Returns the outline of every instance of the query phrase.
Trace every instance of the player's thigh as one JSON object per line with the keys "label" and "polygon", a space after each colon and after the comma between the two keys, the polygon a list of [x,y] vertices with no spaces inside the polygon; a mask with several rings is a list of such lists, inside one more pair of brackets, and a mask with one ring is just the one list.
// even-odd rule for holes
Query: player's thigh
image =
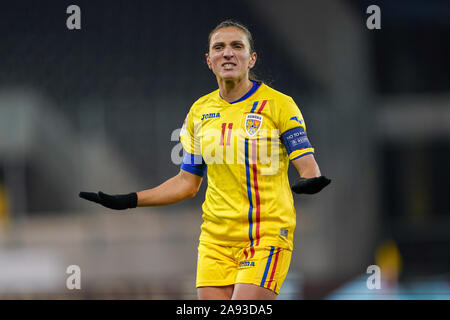
{"label": "player's thigh", "polygon": [[214,286],[201,287],[197,288],[197,293],[199,301],[200,300],[230,300],[233,294],[234,286],[235,285],[227,285],[229,286],[212,287]]}
{"label": "player's thigh", "polygon": [[273,290],[262,287],[257,285],[244,283],[239,283],[234,286],[233,294],[231,299],[234,300],[274,300],[277,298],[277,294]]}
{"label": "player's thigh", "polygon": [[230,299],[232,294],[237,272],[237,263],[234,258],[233,249],[229,247],[221,246],[215,244],[200,242],[198,249],[197,274],[196,279],[196,285],[199,299],[214,297],[214,299]]}

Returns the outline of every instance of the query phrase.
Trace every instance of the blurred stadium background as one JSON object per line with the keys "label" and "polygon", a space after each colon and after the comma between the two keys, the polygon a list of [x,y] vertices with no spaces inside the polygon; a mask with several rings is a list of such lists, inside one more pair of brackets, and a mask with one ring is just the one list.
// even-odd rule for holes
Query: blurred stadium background
{"label": "blurred stadium background", "polygon": [[[181,125],[190,106],[199,97],[217,88],[215,79],[204,62],[208,32],[221,21],[229,17],[245,23],[253,33],[259,58],[256,71],[261,79],[294,98],[303,112],[322,172],[334,182],[318,196],[296,196],[297,222],[293,260],[279,299],[450,299],[450,1],[356,1],[336,0],[308,1],[233,0],[225,1],[29,1],[2,2],[0,13],[0,299],[196,299],[195,278],[198,237],[206,182],[195,199],[167,207],[139,209],[119,214],[78,199],[79,190],[125,193],[155,186],[177,173],[180,167],[171,161],[171,152],[178,143],[171,135]],[[66,289],[66,267],[77,264],[81,269],[81,290]],[[66,29],[67,7],[73,3],[81,7],[81,30]],[[366,29],[367,7],[373,3],[381,7],[381,30]],[[382,289],[368,290],[366,284],[368,266],[375,264],[381,267]],[[296,174],[290,167],[290,178]]]}

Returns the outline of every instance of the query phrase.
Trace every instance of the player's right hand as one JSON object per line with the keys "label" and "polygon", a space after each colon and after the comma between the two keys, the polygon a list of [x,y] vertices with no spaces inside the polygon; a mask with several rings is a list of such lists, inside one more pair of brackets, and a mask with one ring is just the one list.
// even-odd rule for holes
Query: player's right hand
{"label": "player's right hand", "polygon": [[131,208],[137,208],[137,193],[135,192],[127,194],[112,195],[106,194],[100,191],[98,193],[88,192],[80,192],[78,197],[94,202],[98,203],[108,208],[118,210],[123,210]]}

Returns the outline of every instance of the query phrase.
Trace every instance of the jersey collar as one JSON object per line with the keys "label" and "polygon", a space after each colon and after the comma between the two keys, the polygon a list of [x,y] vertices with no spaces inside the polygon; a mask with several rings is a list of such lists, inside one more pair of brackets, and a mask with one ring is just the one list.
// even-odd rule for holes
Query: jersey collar
{"label": "jersey collar", "polygon": [[[245,100],[250,97],[253,93],[255,93],[257,89],[261,86],[262,82],[258,82],[253,80],[251,80],[253,84],[251,89],[243,96],[239,99],[231,102],[227,102],[230,104],[234,104]],[[219,97],[223,99],[223,98],[220,94],[220,90],[219,92]]]}

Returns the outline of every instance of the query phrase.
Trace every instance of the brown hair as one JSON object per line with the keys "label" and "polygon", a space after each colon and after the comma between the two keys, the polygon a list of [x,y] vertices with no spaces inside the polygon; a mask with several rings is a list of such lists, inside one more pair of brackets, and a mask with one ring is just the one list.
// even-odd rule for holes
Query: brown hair
{"label": "brown hair", "polygon": [[[246,26],[239,22],[232,20],[228,19],[228,20],[223,21],[216,26],[209,34],[208,39],[208,51],[209,53],[210,44],[212,35],[218,30],[223,28],[230,27],[235,27],[241,30],[245,33],[249,43],[250,47],[250,54],[254,53],[255,52],[253,36]],[[252,70],[249,70],[249,78],[250,80],[259,81],[256,76]]]}

